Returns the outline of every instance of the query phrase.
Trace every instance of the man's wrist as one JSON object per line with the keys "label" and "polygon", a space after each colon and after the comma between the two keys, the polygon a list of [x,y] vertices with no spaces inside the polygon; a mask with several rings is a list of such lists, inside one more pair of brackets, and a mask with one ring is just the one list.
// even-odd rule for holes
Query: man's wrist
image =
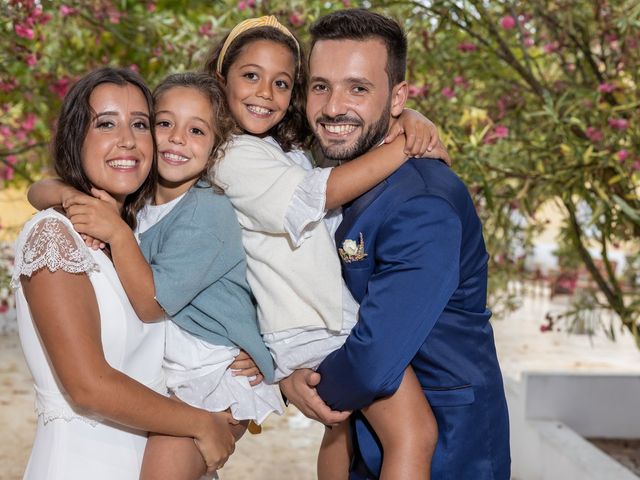
{"label": "man's wrist", "polygon": [[289,377],[286,377],[279,381],[278,386],[284,405],[287,407],[289,406],[290,402],[284,390],[283,385],[288,381]]}

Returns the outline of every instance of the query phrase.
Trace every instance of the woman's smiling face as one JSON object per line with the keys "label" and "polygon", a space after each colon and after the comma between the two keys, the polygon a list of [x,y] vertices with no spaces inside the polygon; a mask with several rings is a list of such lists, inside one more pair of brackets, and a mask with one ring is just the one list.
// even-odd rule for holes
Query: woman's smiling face
{"label": "woman's smiling face", "polygon": [[152,164],[154,146],[150,128],[149,112],[146,100],[141,91],[133,85],[127,84],[122,86],[111,83],[104,83],[97,86],[91,94],[89,101],[93,116],[83,143],[82,152],[82,166],[92,185],[109,193],[121,204],[126,196],[136,191],[143,183],[147,177]]}

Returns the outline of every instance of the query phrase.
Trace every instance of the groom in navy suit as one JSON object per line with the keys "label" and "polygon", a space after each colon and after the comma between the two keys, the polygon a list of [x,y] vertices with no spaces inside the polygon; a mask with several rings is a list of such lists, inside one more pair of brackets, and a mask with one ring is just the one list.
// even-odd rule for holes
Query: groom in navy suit
{"label": "groom in navy suit", "polygon": [[[509,436],[507,406],[486,303],[487,255],[482,235],[482,227],[465,185],[443,162],[410,160],[391,176],[345,208],[343,221],[336,235],[345,281],[360,306],[358,322],[343,347],[329,355],[315,372],[301,369],[280,383],[284,394],[308,416],[331,425],[345,416],[337,411],[354,410],[351,420],[354,455],[350,475],[351,480],[378,478],[382,456],[378,438],[358,410],[397,391],[406,368],[412,365],[437,421],[439,434],[431,471],[432,478],[457,480],[510,479]],[[406,39],[399,24],[389,18],[363,10],[343,10],[323,17],[311,28],[310,79],[306,113],[325,157],[346,162],[378,145],[406,102],[408,86],[404,79],[406,64]]]}

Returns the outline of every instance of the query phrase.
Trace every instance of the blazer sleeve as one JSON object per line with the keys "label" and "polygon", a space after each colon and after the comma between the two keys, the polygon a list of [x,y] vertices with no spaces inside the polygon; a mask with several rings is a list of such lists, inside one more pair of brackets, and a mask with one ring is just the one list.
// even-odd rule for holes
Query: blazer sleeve
{"label": "blazer sleeve", "polygon": [[399,386],[404,372],[426,339],[459,284],[459,264],[462,228],[458,215],[448,202],[438,197],[425,195],[413,198],[403,203],[387,216],[377,235],[375,253],[376,268],[368,283],[367,292],[361,303],[358,321],[343,346],[328,356],[317,369],[322,378],[317,390],[326,403],[335,410],[356,410],[371,404],[376,399],[393,394]]}
{"label": "blazer sleeve", "polygon": [[226,273],[230,268],[223,253],[224,243],[218,236],[214,222],[215,218],[214,211],[207,216],[182,215],[166,230],[161,249],[148,260],[153,272],[157,301],[169,316],[174,316],[194,299],[202,291]]}
{"label": "blazer sleeve", "polygon": [[277,234],[287,233],[285,227],[285,216],[295,190],[307,175],[306,170],[296,164],[287,157],[285,153],[259,139],[238,138],[226,149],[224,158],[218,163],[215,172],[215,182],[221,186],[232,203],[242,227],[248,230]]}

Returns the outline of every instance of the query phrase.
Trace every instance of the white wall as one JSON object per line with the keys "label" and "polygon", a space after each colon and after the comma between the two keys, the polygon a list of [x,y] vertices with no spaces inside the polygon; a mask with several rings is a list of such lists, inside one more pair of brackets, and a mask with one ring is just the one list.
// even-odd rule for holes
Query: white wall
{"label": "white wall", "polygon": [[[634,409],[628,408],[628,402],[639,399],[640,380],[638,376],[573,375],[525,373],[520,382],[510,378],[504,379],[510,415],[512,463],[512,479],[520,480],[638,480],[637,476],[597,448],[582,437],[583,432],[590,436],[627,437],[636,437],[640,434],[639,419],[627,418]],[[574,428],[581,429],[579,434]],[[626,424],[620,421],[626,418]]]}

